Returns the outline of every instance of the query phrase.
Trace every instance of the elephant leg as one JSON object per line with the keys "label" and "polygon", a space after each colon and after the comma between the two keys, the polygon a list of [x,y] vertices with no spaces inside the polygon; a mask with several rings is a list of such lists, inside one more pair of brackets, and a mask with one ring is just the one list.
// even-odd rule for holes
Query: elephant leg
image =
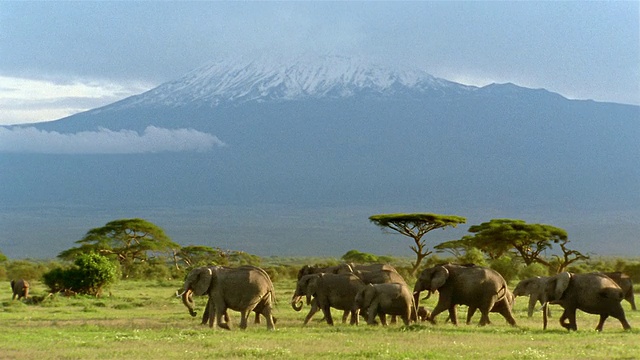
{"label": "elephant leg", "polygon": [[573,310],[569,309],[565,309],[559,320],[561,326],[570,331],[571,330],[577,330],[576,317],[576,311],[574,308]]}
{"label": "elephant leg", "polygon": [[373,307],[369,307],[367,310],[367,324],[370,325],[378,325],[378,324],[375,318],[378,314],[378,313],[377,309]]}
{"label": "elephant leg", "polygon": [[431,313],[428,317],[427,319],[430,323],[435,324],[435,317],[441,313],[448,309],[448,305],[438,302],[438,303]]}
{"label": "elephant leg", "polygon": [[254,324],[259,324],[261,323],[260,314],[261,313],[256,312],[255,315]]}
{"label": "elephant leg", "polygon": [[[216,306],[215,310],[211,309],[211,314],[215,314],[215,325],[223,329],[225,329],[229,330],[229,323],[227,322],[223,322],[227,310],[224,306],[220,308]],[[209,326],[212,327],[214,326],[214,320],[212,315],[210,318]]]}
{"label": "elephant leg", "polygon": [[453,325],[457,325],[458,323],[457,316],[456,305],[453,305],[448,309],[449,313],[449,317]]}
{"label": "elephant leg", "polygon": [[392,324],[396,324],[397,322],[397,317],[396,315],[392,315],[391,318],[390,323]]}
{"label": "elephant leg", "polygon": [[504,306],[499,312],[511,326],[517,326],[516,321],[511,310],[508,306]]}
{"label": "elephant leg", "polygon": [[527,314],[530,319],[533,315],[534,310],[537,302],[538,302],[538,297],[537,299],[534,295],[530,295],[528,305],[528,312]]}
{"label": "elephant leg", "polygon": [[471,321],[474,314],[477,309],[477,308],[473,306],[469,306],[467,314],[466,323],[467,325],[471,324]]}
{"label": "elephant leg", "polygon": [[637,311],[637,310],[633,293],[631,290],[630,292],[626,299],[631,305],[631,307],[633,311]]}
{"label": "elephant leg", "polygon": [[378,316],[380,319],[381,325],[383,326],[387,326],[386,315],[382,310],[378,310]]}
{"label": "elephant leg", "polygon": [[621,304],[618,304],[617,308],[610,312],[608,315],[615,318],[619,320],[624,329],[627,330],[631,329],[631,327],[627,321],[625,315],[624,311],[622,308]]}
{"label": "elephant leg", "polygon": [[353,309],[349,311],[344,311],[351,315],[350,324],[351,325],[358,325],[359,323],[359,314],[360,310],[358,309]]}
{"label": "elephant leg", "polygon": [[[347,320],[349,316],[350,312],[349,310],[345,310],[343,313],[342,319],[342,323],[345,324],[346,324]],[[353,317],[352,315],[351,324],[353,324]]]}
{"label": "elephant leg", "polygon": [[310,321],[314,314],[318,312],[319,310],[319,308],[316,301],[315,300],[311,302],[311,308],[305,319],[303,324],[306,325]]}
{"label": "elephant leg", "polygon": [[250,311],[248,310],[241,310],[241,316],[240,325],[240,329],[244,330],[247,328],[248,322],[248,318],[250,315]]}
{"label": "elephant leg", "polygon": [[332,326],[334,325],[330,310],[330,306],[328,305],[326,305],[321,307],[326,320],[327,324]]}
{"label": "elephant leg", "polygon": [[275,324],[276,320],[275,319],[272,315],[272,310],[270,306],[266,306],[262,311],[262,315],[266,318],[267,324],[267,330],[275,330]]}
{"label": "elephant leg", "polygon": [[603,330],[603,326],[605,321],[609,316],[608,314],[600,314],[599,321],[595,329],[596,331],[600,332]]}
{"label": "elephant leg", "polygon": [[480,309],[482,315],[479,323],[479,326],[484,326],[490,324],[491,324],[489,317],[489,310],[487,309]]}

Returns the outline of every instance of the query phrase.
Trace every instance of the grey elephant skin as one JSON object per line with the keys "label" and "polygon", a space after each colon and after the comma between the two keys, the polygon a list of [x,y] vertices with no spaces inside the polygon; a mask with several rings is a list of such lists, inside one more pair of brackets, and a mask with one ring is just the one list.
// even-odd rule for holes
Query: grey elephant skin
{"label": "grey elephant skin", "polygon": [[457,324],[456,305],[468,305],[471,317],[477,309],[482,313],[479,326],[490,325],[489,312],[493,311],[501,314],[509,324],[515,327],[516,323],[511,310],[512,304],[506,282],[500,274],[491,269],[473,265],[465,265],[445,264],[423,270],[414,287],[414,297],[416,305],[419,304],[420,291],[428,291],[427,299],[435,291],[439,291],[439,298],[436,306],[426,320],[435,323],[435,316],[448,309],[450,318],[453,324]]}
{"label": "grey elephant skin", "polygon": [[356,310],[361,310],[366,316],[367,322],[370,326],[377,324],[375,317],[379,317],[383,326],[387,326],[386,319],[386,314],[399,316],[407,327],[413,318],[415,318],[416,310],[413,296],[411,291],[405,283],[384,283],[382,284],[368,284],[356,294],[354,308]]}
{"label": "grey elephant skin", "polygon": [[536,276],[522,280],[516,286],[513,292],[514,296],[529,296],[528,309],[528,317],[532,317],[537,302],[542,306],[547,302],[546,295],[546,284],[549,277]]}
{"label": "grey elephant skin", "polygon": [[268,275],[263,269],[252,266],[242,266],[237,268],[209,267],[200,267],[191,271],[184,282],[182,300],[192,316],[195,316],[194,306],[192,298],[193,294],[200,296],[208,294],[209,325],[212,327],[216,325],[225,329],[229,329],[228,323],[222,321],[227,309],[241,312],[240,328],[244,330],[247,326],[247,320],[252,310],[262,315],[267,319],[267,329],[271,330],[275,329],[272,313],[273,306],[275,302],[275,291],[271,280]]}
{"label": "grey elephant skin", "polygon": [[311,318],[318,309],[322,310],[327,324],[333,325],[333,320],[331,314],[330,308],[347,311],[351,312],[351,319],[350,324],[358,324],[358,311],[354,309],[354,300],[356,295],[365,285],[362,280],[352,273],[342,274],[318,273],[320,274],[305,275],[298,281],[291,302],[292,306],[296,308],[295,304],[300,303],[305,296],[308,304],[312,303],[310,302],[313,297],[317,307],[312,308],[305,318],[304,323],[306,325]]}
{"label": "grey elephant skin", "polygon": [[29,296],[29,289],[30,287],[29,282],[23,279],[19,279],[17,280],[13,280],[10,282],[12,290],[13,295],[12,296],[12,300],[16,299],[20,300],[23,298],[28,298]]}
{"label": "grey elephant skin", "polygon": [[[297,278],[298,282],[303,276],[308,275],[324,273],[337,274],[347,274],[354,273],[366,283],[372,283],[376,284],[381,283],[405,282],[394,267],[388,264],[382,264],[378,263],[374,264],[341,263],[333,266],[304,265],[298,272]],[[316,299],[312,298],[307,303],[311,308],[306,318],[305,325],[310,320],[313,315],[319,311]],[[292,308],[296,311],[302,311],[303,302],[291,302]],[[345,310],[342,317],[342,323],[346,323],[351,310]]]}
{"label": "grey elephant skin", "polygon": [[[610,316],[619,320],[625,330],[631,329],[621,305],[624,294],[621,288],[609,277],[601,273],[575,274],[568,272],[563,272],[549,278],[547,282],[546,291],[547,302],[545,308],[550,304],[559,304],[564,310],[559,320],[561,326],[569,330],[577,330],[576,313],[578,309],[590,314],[600,315],[599,323],[596,327],[596,331],[602,331],[605,320]],[[543,329],[547,326],[546,310],[543,314]]]}
{"label": "grey elephant skin", "polygon": [[629,275],[621,272],[605,272],[604,274],[610,278],[619,285],[623,292],[625,300],[630,303],[632,310],[637,311],[633,290],[633,283]]}

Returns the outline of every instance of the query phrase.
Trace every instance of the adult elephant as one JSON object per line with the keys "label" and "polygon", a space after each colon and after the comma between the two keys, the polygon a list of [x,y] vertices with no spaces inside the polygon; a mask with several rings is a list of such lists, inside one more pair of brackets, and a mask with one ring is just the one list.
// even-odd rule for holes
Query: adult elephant
{"label": "adult elephant", "polygon": [[303,276],[298,282],[291,300],[292,307],[301,302],[303,297],[306,297],[307,304],[311,304],[311,299],[314,299],[316,306],[312,306],[310,311],[305,318],[304,324],[307,324],[316,311],[322,310],[326,321],[329,325],[333,325],[333,320],[331,315],[330,308],[347,311],[351,312],[351,319],[350,324],[358,324],[358,311],[353,310],[355,297],[359,290],[365,286],[361,279],[352,273],[346,274],[340,274],[320,273]]}
{"label": "adult elephant", "polygon": [[406,326],[410,325],[410,322],[415,316],[416,311],[414,299],[410,290],[406,284],[396,283],[385,283],[381,284],[369,284],[362,288],[356,295],[354,302],[354,311],[362,310],[366,317],[368,325],[376,325],[375,317],[379,316],[382,325],[386,327],[386,314],[400,316]]}
{"label": "adult elephant", "polygon": [[375,263],[371,264],[364,264],[346,263],[354,272],[358,271],[369,272],[388,271],[392,271],[397,273],[397,271],[392,265],[388,264]]}
{"label": "adult elephant", "polygon": [[547,277],[536,276],[522,280],[516,286],[513,292],[514,296],[529,296],[528,309],[528,317],[532,317],[537,302],[539,302],[542,307],[547,302],[546,297],[546,284],[549,278]]}
{"label": "adult elephant", "polygon": [[624,299],[630,303],[632,310],[637,311],[633,290],[633,284],[630,276],[624,273],[620,272],[605,272],[604,274],[610,278],[619,285],[622,290],[624,295]]}
{"label": "adult elephant", "polygon": [[393,270],[383,269],[385,270],[367,271],[359,270],[355,270],[353,273],[361,279],[364,283],[369,284],[399,283],[406,284],[405,280],[400,274]]}
{"label": "adult elephant", "polygon": [[[575,274],[568,272],[563,272],[551,277],[547,280],[546,291],[547,302],[545,308],[550,304],[557,304],[565,309],[559,320],[560,325],[568,330],[577,330],[576,317],[576,310],[581,310],[587,313],[600,315],[599,323],[596,327],[596,331],[602,331],[605,320],[610,316],[619,320],[625,330],[632,328],[627,321],[621,304],[624,294],[621,288],[609,277],[601,273]],[[547,325],[546,311],[543,311],[543,328],[546,329]]]}
{"label": "adult elephant", "polygon": [[300,280],[303,276],[308,275],[323,273],[339,274],[348,273],[353,273],[353,268],[349,264],[345,263],[341,263],[341,264],[330,266],[308,265],[304,265],[298,272],[297,276],[297,280]]}
{"label": "adult elephant", "polygon": [[227,309],[238,311],[241,313],[240,329],[246,329],[248,317],[252,310],[262,315],[267,319],[267,329],[271,330],[275,329],[272,314],[272,310],[275,300],[275,291],[271,280],[268,275],[263,269],[252,266],[243,266],[236,268],[212,267],[202,267],[191,270],[184,283],[182,297],[183,302],[192,316],[196,315],[192,298],[192,294],[199,295],[209,294],[209,326],[214,327],[214,316],[216,325],[225,329],[229,329],[228,323],[222,321]]}
{"label": "adult elephant", "polygon": [[12,296],[12,300],[16,300],[16,296],[17,297],[19,301],[20,299],[25,298],[25,299],[29,297],[29,289],[30,285],[29,285],[28,281],[27,281],[23,279],[19,279],[17,280],[11,280],[10,284],[11,284],[12,291],[13,295]]}
{"label": "adult elephant", "polygon": [[498,272],[488,268],[472,265],[465,265],[445,264],[426,269],[421,273],[414,287],[414,295],[415,303],[418,304],[420,291],[428,291],[427,299],[435,291],[439,292],[438,303],[426,320],[435,323],[435,316],[448,309],[450,318],[453,324],[457,324],[456,305],[468,305],[471,316],[478,309],[482,314],[479,325],[483,326],[490,323],[489,312],[493,309],[501,314],[510,325],[515,326],[516,322],[513,316],[509,302],[509,292],[506,281]]}

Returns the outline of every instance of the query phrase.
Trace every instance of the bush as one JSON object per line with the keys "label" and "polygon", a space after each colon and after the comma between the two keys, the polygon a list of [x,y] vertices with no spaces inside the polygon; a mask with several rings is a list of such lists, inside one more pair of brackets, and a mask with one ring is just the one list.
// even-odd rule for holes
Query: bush
{"label": "bush", "polygon": [[500,257],[491,261],[491,262],[489,267],[501,274],[508,283],[517,277],[519,270],[519,265],[517,261],[509,256],[504,255]]}
{"label": "bush", "polygon": [[542,276],[544,277],[549,276],[549,271],[548,267],[542,264],[538,263],[533,263],[522,268],[519,272],[518,276],[521,280],[530,278],[538,276]]}
{"label": "bush", "polygon": [[97,296],[101,294],[104,287],[115,282],[118,278],[118,267],[107,258],[98,254],[92,253],[79,255],[75,261],[73,266],[66,268],[56,268],[48,272],[43,275],[43,280],[52,292],[58,292],[62,290],[70,290],[77,293]]}
{"label": "bush", "polygon": [[457,260],[461,264],[474,264],[480,266],[487,266],[487,262],[486,262],[484,254],[478,249],[474,247],[466,251],[466,253]]}
{"label": "bush", "polygon": [[129,270],[127,278],[129,279],[146,280],[166,280],[174,278],[168,265],[160,261],[146,261],[144,262],[138,262],[129,267]]}

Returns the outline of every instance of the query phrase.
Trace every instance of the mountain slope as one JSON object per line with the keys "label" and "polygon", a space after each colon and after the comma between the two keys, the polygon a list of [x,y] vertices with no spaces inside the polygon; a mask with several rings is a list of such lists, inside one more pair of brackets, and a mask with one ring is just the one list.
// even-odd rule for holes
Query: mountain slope
{"label": "mountain slope", "polygon": [[[313,208],[363,206],[372,212],[423,211],[469,216],[470,225],[496,217],[522,218],[529,222],[547,222],[583,235],[594,250],[604,235],[602,229],[619,227],[620,218],[610,215],[621,211],[640,216],[640,107],[589,101],[574,101],[542,89],[527,89],[511,84],[496,84],[480,88],[453,83],[417,70],[385,68],[359,60],[331,57],[310,61],[303,58],[286,65],[260,62],[213,63],[147,92],[110,105],[53,122],[35,125],[39,130],[66,133],[104,129],[141,131],[150,126],[172,129],[189,128],[214,135],[227,145],[201,153],[183,152],[116,155],[1,154],[0,159],[0,202],[4,207],[47,204],[86,205],[123,209],[132,216],[149,207],[240,206],[253,209],[260,204],[281,204]],[[376,253],[368,239],[378,236],[374,229],[361,238],[327,246],[331,249],[354,248]],[[271,253],[296,250],[282,247],[296,242],[286,230],[273,234]],[[180,242],[205,243],[211,241],[209,232],[224,231],[226,225],[218,223],[192,239],[176,239]],[[229,231],[244,246],[263,249],[256,242]],[[301,218],[300,223],[315,229],[323,219]],[[259,214],[268,225],[279,221],[268,212]],[[593,226],[594,218],[604,224],[596,233],[583,231]],[[629,243],[628,230],[612,242]],[[344,221],[366,222],[366,218],[350,219],[347,215]],[[339,240],[341,235],[325,228]]]}

